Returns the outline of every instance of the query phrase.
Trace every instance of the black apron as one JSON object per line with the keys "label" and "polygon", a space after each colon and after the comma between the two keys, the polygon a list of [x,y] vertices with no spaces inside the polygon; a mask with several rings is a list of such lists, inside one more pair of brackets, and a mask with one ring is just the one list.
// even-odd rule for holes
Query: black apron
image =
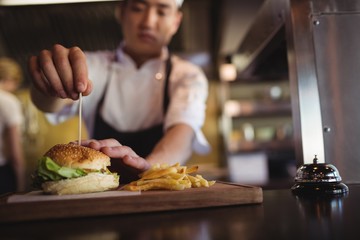
{"label": "black apron", "polygon": [[[163,123],[154,126],[149,128],[137,131],[131,132],[122,132],[118,131],[104,121],[100,114],[100,109],[103,104],[105,96],[110,80],[110,73],[108,79],[106,86],[102,96],[97,106],[96,113],[95,123],[94,128],[94,138],[99,140],[104,139],[113,138],[119,141],[122,145],[127,146],[131,148],[140,156],[144,158],[149,155],[155,146],[163,136]],[[165,117],[167,110],[169,103],[169,79],[172,67],[171,58],[170,53],[166,63],[165,78],[163,98],[163,111]],[[123,166],[117,161],[112,161],[110,169],[111,171],[115,171],[120,173],[120,179],[121,183],[129,182],[137,178],[135,176],[129,172],[130,169],[125,170]]]}

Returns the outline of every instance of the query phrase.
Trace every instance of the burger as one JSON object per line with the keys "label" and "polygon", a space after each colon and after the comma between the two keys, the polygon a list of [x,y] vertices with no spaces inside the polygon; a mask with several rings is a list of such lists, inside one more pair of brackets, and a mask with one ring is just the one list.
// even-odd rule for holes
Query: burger
{"label": "burger", "polygon": [[42,189],[45,193],[61,195],[72,194],[77,194],[99,192],[117,188],[119,185],[119,174],[110,172],[107,167],[110,166],[110,158],[102,152],[86,147],[75,144],[57,144],[47,151],[42,158],[39,159],[38,166],[34,175],[34,186]]}

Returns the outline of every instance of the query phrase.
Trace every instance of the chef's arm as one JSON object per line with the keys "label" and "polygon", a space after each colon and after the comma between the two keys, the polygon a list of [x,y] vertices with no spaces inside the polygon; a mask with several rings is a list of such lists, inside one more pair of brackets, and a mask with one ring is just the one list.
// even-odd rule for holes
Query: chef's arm
{"label": "chef's arm", "polygon": [[189,125],[183,124],[177,124],[167,130],[163,137],[155,147],[152,152],[146,159],[150,164],[159,163],[166,163],[171,164],[180,163],[182,166],[189,159],[192,153],[192,142],[194,138],[194,131]]}
{"label": "chef's arm", "polygon": [[38,91],[35,87],[31,87],[30,89],[31,97],[32,101],[38,109],[44,112],[58,112],[66,106],[64,105],[70,104],[74,101],[70,99],[63,99],[56,97],[49,96],[45,95]]}

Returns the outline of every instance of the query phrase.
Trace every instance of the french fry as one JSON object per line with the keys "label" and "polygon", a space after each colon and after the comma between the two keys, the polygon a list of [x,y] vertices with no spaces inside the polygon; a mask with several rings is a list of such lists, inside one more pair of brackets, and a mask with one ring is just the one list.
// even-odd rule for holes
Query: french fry
{"label": "french fry", "polygon": [[187,175],[184,173],[171,173],[167,176],[166,177],[178,180],[184,180],[182,179],[186,178]]}
{"label": "french fry", "polygon": [[200,181],[201,186],[205,187],[209,187],[208,181],[205,179],[200,175],[196,175],[196,179],[197,177]]}
{"label": "french fry", "polygon": [[153,165],[152,166],[152,167],[146,171],[139,175],[142,178],[146,177],[155,173],[161,170],[165,170],[165,169],[173,167],[173,168],[178,169],[179,167],[179,163],[173,164],[175,165],[169,166],[169,165],[164,163],[162,164],[157,163]]}
{"label": "french fry", "polygon": [[211,186],[213,185],[217,182],[215,180],[211,180],[213,181],[208,181],[210,187]]}
{"label": "french fry", "polygon": [[184,185],[186,189],[187,188],[191,188],[192,186],[191,182],[188,180],[180,180],[180,183]]}
{"label": "french fry", "polygon": [[143,191],[155,189],[159,189],[176,190],[184,190],[186,186],[187,185],[181,184],[174,184],[163,182],[151,182],[138,186],[132,185],[128,185],[124,188],[125,190],[136,191]]}
{"label": "french fry", "polygon": [[143,176],[142,179],[153,179],[160,178],[169,174],[173,173],[177,173],[177,169],[174,167],[169,167],[171,168],[161,169],[157,171],[154,171],[148,174]]}
{"label": "french fry", "polygon": [[151,183],[160,183],[176,185],[179,181],[174,179],[166,178],[157,178],[159,179],[144,180],[140,180],[135,182],[137,186],[139,186]]}
{"label": "french fry", "polygon": [[193,176],[189,175],[187,175],[187,177],[191,183],[192,185],[192,187],[199,187],[201,186],[200,181],[199,179]]}
{"label": "french fry", "polygon": [[186,172],[187,174],[197,172],[198,168],[198,166],[192,166],[189,168],[187,168]]}
{"label": "french fry", "polygon": [[157,170],[161,169],[161,167],[159,163],[157,163],[153,165],[152,164],[151,168],[144,172],[139,175],[139,177],[142,177],[152,173],[153,172],[157,171]]}
{"label": "french fry", "polygon": [[125,190],[136,191],[143,191],[159,189],[172,190],[183,190],[187,188],[209,187],[215,184],[215,181],[208,181],[200,175],[198,174],[194,176],[190,175],[190,173],[194,173],[198,171],[198,166],[186,167],[188,166],[181,166],[177,163],[170,166],[167,164],[155,164],[148,170],[139,175],[140,179],[132,182],[125,186],[124,187]]}

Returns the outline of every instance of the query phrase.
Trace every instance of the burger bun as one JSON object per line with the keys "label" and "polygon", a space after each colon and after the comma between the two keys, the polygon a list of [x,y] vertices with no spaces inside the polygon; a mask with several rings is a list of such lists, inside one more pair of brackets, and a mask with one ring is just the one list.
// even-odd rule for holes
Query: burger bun
{"label": "burger bun", "polygon": [[51,148],[48,152],[46,152],[44,156],[51,158],[55,162],[61,166],[73,168],[79,168],[84,169],[97,170],[106,169],[107,166],[110,166],[110,158],[103,153],[94,149],[75,144],[57,144]]}
{"label": "burger bun", "polygon": [[43,191],[46,193],[58,195],[79,194],[105,191],[111,189],[116,189],[119,185],[119,179],[117,175],[111,174],[93,173],[89,173],[88,175],[81,177],[70,179],[66,179],[58,181],[49,181],[42,184]]}

